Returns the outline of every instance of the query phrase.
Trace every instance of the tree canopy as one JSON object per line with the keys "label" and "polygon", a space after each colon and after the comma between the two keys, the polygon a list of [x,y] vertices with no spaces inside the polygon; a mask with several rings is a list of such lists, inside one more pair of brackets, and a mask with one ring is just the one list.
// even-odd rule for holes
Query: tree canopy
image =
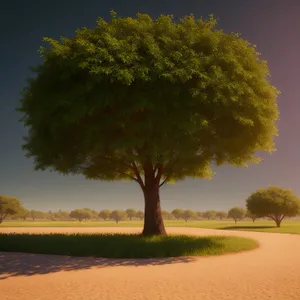
{"label": "tree canopy", "polygon": [[24,210],[22,203],[17,199],[15,197],[7,196],[2,195],[1,197],[0,195],[0,224],[2,223],[6,216],[10,215],[14,215]]}
{"label": "tree canopy", "polygon": [[99,217],[104,219],[105,220],[109,218],[111,213],[111,211],[107,209],[103,209],[105,210],[101,210],[99,213]]}
{"label": "tree canopy", "polygon": [[220,218],[221,221],[222,219],[227,217],[228,213],[225,211],[217,211],[216,214],[216,216]]}
{"label": "tree canopy", "polygon": [[110,215],[110,218],[116,221],[116,223],[117,223],[122,220],[127,216],[126,212],[121,210],[113,210]]}
{"label": "tree canopy", "polygon": [[132,220],[132,218],[136,217],[136,215],[137,211],[135,209],[131,208],[130,208],[126,210],[126,213],[130,220]]}
{"label": "tree canopy", "polygon": [[234,207],[230,209],[228,213],[228,218],[230,218],[234,219],[234,220],[236,224],[237,220],[239,220],[243,219],[246,215],[247,212],[246,209],[245,209],[241,207]]}
{"label": "tree canopy", "polygon": [[212,210],[208,210],[208,211],[203,212],[202,216],[205,218],[207,218],[209,220],[215,217],[216,217],[216,211]]}
{"label": "tree canopy", "polygon": [[250,213],[254,214],[258,217],[268,217],[275,221],[277,227],[280,227],[282,220],[286,217],[290,217],[295,216],[300,213],[300,200],[294,194],[290,189],[284,189],[277,186],[271,186],[265,189],[260,189],[251,195],[246,201],[247,208]]}
{"label": "tree canopy", "polygon": [[80,222],[81,222],[86,219],[91,219],[93,215],[90,210],[84,209],[76,209],[70,212],[70,217],[75,219],[79,221]]}
{"label": "tree canopy", "polygon": [[137,14],[136,18],[120,18],[113,11],[110,23],[99,17],[95,29],[80,28],[72,38],[63,37],[59,40],[44,38],[49,46],[39,49],[44,62],[33,69],[35,76],[29,80],[23,91],[19,110],[22,114],[22,121],[29,130],[23,147],[28,157],[33,157],[36,170],[50,169],[66,174],[83,174],[88,179],[111,180],[132,180],[138,182],[144,192],[145,202],[144,234],[165,233],[160,211],[159,189],[164,183],[183,179],[187,177],[211,178],[213,173],[210,165],[227,163],[245,166],[250,162],[260,162],[254,154],[259,150],[270,152],[274,150],[273,137],[277,135],[276,121],[279,117],[276,101],[278,91],[269,82],[269,72],[266,62],[261,60],[254,46],[236,34],[227,34],[216,28],[216,20],[211,16],[207,21],[189,15],[176,22],[169,16],[162,15],[155,20],[145,14]]}
{"label": "tree canopy", "polygon": [[177,219],[179,219],[183,217],[183,214],[184,210],[182,209],[176,208],[171,212],[173,216]]}
{"label": "tree canopy", "polygon": [[186,223],[189,219],[193,218],[196,218],[196,213],[194,211],[190,210],[184,210],[182,214],[182,217],[185,221]]}

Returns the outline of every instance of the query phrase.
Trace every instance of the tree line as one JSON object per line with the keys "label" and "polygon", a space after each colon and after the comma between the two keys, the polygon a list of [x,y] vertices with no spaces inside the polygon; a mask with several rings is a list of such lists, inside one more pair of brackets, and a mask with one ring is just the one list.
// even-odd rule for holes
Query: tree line
{"label": "tree line", "polygon": [[[177,208],[171,211],[162,210],[162,217],[166,220],[183,220],[186,222],[190,220],[208,219],[207,220],[217,219],[221,220],[227,218],[232,219],[236,222],[249,217],[254,223],[257,218],[267,217],[275,221],[277,227],[280,227],[282,220],[286,217],[292,217],[300,214],[300,203],[298,198],[288,189],[282,189],[276,186],[265,189],[261,189],[250,195],[246,201],[246,208],[237,206],[232,208],[227,211],[220,211],[210,210],[202,212]],[[45,212],[34,210],[29,210],[24,207],[20,200],[13,197],[5,196],[0,196],[0,224],[6,217],[15,220],[21,219],[24,220],[33,219],[31,220],[42,219],[56,221],[69,221],[76,220],[80,222],[84,220],[97,220],[101,219],[106,220],[113,220],[117,223],[123,220],[144,219],[144,212],[130,208],[126,210],[114,210],[104,209],[99,212],[95,210],[88,208],[75,209],[69,212],[60,210],[56,212],[49,211]]]}

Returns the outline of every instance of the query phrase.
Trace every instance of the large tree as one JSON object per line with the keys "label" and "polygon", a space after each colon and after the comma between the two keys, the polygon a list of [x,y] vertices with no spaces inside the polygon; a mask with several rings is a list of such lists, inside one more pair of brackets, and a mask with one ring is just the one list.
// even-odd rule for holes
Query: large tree
{"label": "large tree", "polygon": [[246,201],[247,208],[249,212],[259,217],[266,217],[270,218],[275,221],[277,227],[280,227],[282,220],[286,217],[291,217],[295,216],[300,213],[300,200],[295,196],[291,190],[287,189],[283,189],[279,187],[275,186],[271,186],[266,189],[259,189],[249,197]]}
{"label": "large tree", "polygon": [[10,215],[14,215],[20,212],[24,209],[22,203],[17,199],[15,197],[7,196],[2,195],[1,197],[0,195],[0,224],[2,223],[5,218],[6,217]]}
{"label": "large tree", "polygon": [[228,34],[216,28],[216,20],[211,16],[207,21],[187,16],[176,22],[169,16],[162,15],[155,20],[144,14],[137,14],[136,18],[120,18],[112,11],[112,19],[108,22],[98,18],[96,27],[78,29],[74,37],[57,40],[45,38],[49,46],[39,49],[44,62],[32,69],[36,74],[29,80],[23,91],[19,110],[22,114],[22,121],[29,130],[23,147],[29,157],[34,158],[36,170],[50,169],[66,174],[83,174],[87,179],[104,180],[131,180],[138,183],[144,195],[145,215],[143,235],[166,234],[161,214],[159,189],[166,183],[190,177],[209,178],[213,176],[211,165],[230,164],[244,166],[249,162],[261,161],[253,155],[259,150],[270,152],[274,150],[273,138],[277,133],[276,122],[278,115],[276,100],[278,92],[269,82],[267,62],[261,60],[254,46],[236,34]]}

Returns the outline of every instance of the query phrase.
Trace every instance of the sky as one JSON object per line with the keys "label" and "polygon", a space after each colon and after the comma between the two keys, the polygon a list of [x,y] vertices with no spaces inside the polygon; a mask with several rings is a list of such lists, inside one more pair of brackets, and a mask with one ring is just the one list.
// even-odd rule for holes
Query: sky
{"label": "sky", "polygon": [[83,26],[94,27],[97,17],[103,17],[109,21],[109,12],[112,8],[121,16],[134,16],[138,13],[146,13],[155,18],[161,14],[173,14],[176,18],[192,13],[197,17],[206,17],[213,13],[219,20],[218,27],[227,32],[236,32],[256,46],[263,59],[267,61],[271,74],[271,83],[281,91],[278,102],[281,117],[278,123],[279,135],[275,140],[277,151],[271,154],[263,154],[264,161],[258,165],[252,165],[247,168],[235,167],[227,165],[213,169],[216,173],[212,180],[188,179],[161,188],[162,209],[170,210],[177,207],[202,211],[210,209],[226,210],[234,206],[245,206],[245,199],[258,188],[264,188],[270,185],[278,185],[284,188],[291,188],[300,198],[300,77],[299,73],[300,65],[300,0],[294,0],[183,0],[154,0],[150,1],[130,0],[112,0],[108,1],[90,0],[83,1],[55,0],[50,1],[40,0],[10,0],[2,3],[0,13],[0,150],[0,194],[15,196],[20,199],[26,208],[44,210],[69,210],[82,207],[89,207],[97,210],[104,209],[125,209],[129,207],[144,209],[143,196],[139,186],[133,182],[110,182],[90,181],[80,176],[63,176],[57,173],[46,171],[34,171],[33,160],[25,158],[22,148],[22,138],[26,133],[22,123],[18,122],[20,115],[15,111],[20,97],[19,93],[25,83],[26,77],[30,76],[29,67],[41,62],[37,50],[43,44],[42,38],[46,36],[57,39],[61,36],[72,37],[76,29]]}

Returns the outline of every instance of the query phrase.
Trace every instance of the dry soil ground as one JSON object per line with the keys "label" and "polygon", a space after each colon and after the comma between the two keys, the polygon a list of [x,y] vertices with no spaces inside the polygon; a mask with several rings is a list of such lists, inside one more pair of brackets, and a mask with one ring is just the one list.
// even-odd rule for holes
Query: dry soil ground
{"label": "dry soil ground", "polygon": [[[140,260],[134,259],[123,260],[80,258],[61,256],[41,255],[0,252],[0,300],[77,300],[81,299],[94,300],[159,300],[264,300],[268,299],[277,300],[300,300],[300,235],[254,232],[227,231],[193,228],[168,228],[168,233],[176,233],[198,235],[231,235],[249,237],[258,240],[260,244],[259,248],[248,252],[212,257],[189,258]],[[1,232],[103,232],[139,232],[140,228],[103,228],[1,228]]]}

